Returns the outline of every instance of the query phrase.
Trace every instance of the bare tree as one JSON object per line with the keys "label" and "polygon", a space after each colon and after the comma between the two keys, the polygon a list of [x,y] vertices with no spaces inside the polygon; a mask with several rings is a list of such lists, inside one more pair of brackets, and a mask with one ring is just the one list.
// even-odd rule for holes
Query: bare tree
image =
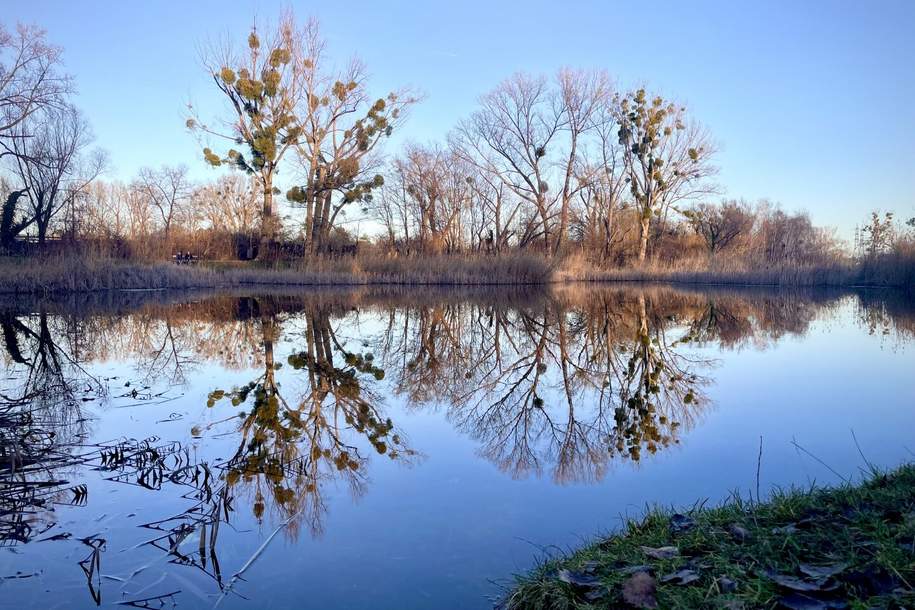
{"label": "bare tree", "polygon": [[728,200],[718,205],[707,203],[700,203],[689,210],[685,210],[684,214],[693,230],[701,237],[712,255],[726,248],[739,237],[747,234],[752,230],[755,219],[752,212],[747,204],[741,201]]}
{"label": "bare tree", "polygon": [[549,182],[550,162],[546,157],[565,120],[552,101],[548,81],[542,77],[533,77],[519,73],[503,82],[495,90],[480,98],[480,108],[470,118],[461,122],[452,138],[455,150],[480,171],[492,175],[508,189],[533,207],[539,220],[539,237],[549,252],[557,196],[550,193]]}
{"label": "bare tree", "polygon": [[62,108],[67,94],[71,91],[71,79],[61,72],[61,49],[46,42],[44,30],[34,26],[17,24],[15,32],[9,32],[0,23],[0,148],[0,156],[13,153],[10,139],[26,137],[21,131],[15,129],[41,109]]}
{"label": "bare tree", "polygon": [[[612,94],[612,85],[606,73],[564,69],[559,72],[555,80],[518,74],[501,83],[495,90],[481,98],[479,110],[460,124],[452,139],[455,150],[482,173],[494,177],[508,190],[531,206],[539,220],[538,235],[548,253],[559,252],[568,237],[573,202],[590,180],[587,170],[593,169],[582,160],[587,148],[584,139],[594,131],[596,118]],[[491,187],[495,180],[487,179]]]}
{"label": "bare tree", "polygon": [[162,224],[162,228],[166,239],[168,239],[174,222],[186,213],[192,191],[192,186],[187,175],[188,170],[186,166],[163,166],[159,169],[143,168],[139,171],[138,177],[132,185],[132,189],[141,196],[148,206],[157,212]]}
{"label": "bare tree", "polygon": [[28,137],[14,137],[12,141],[17,176],[27,193],[27,204],[24,217],[16,223],[12,231],[15,236],[34,224],[39,244],[44,244],[53,219],[75,199],[104,170],[107,159],[100,150],[90,154],[85,151],[93,139],[88,123],[79,111],[71,106],[67,106],[62,109],[44,109],[16,127],[17,133],[28,134]]}
{"label": "bare tree", "polygon": [[401,210],[407,224],[405,234],[412,228],[420,251],[438,253],[446,250],[450,252],[459,251],[467,245],[470,237],[463,222],[469,211],[472,192],[467,167],[447,149],[409,145],[403,155],[396,158],[392,164],[393,189],[389,189],[386,198],[398,200],[394,207]]}
{"label": "bare tree", "polygon": [[764,261],[769,265],[781,266],[786,264],[799,265],[810,265],[832,263],[839,257],[837,241],[828,231],[814,226],[806,213],[788,213],[764,201],[757,205],[757,220],[751,246],[751,256],[757,261]]}
{"label": "bare tree", "polygon": [[590,166],[581,161],[583,144],[582,138],[595,129],[596,123],[602,122],[601,113],[612,94],[612,85],[606,72],[591,72],[562,69],[557,76],[557,98],[554,102],[554,113],[562,117],[562,134],[566,143],[564,154],[557,160],[561,183],[559,224],[554,251],[560,251],[567,237],[572,203],[578,192],[595,178],[605,174],[601,167]]}
{"label": "bare tree", "polygon": [[398,240],[409,241],[411,229],[411,216],[408,210],[409,204],[404,185],[397,178],[397,174],[389,172],[389,176],[380,190],[380,196],[374,198],[367,206],[370,216],[382,224],[385,230],[388,250],[392,252],[398,249]]}
{"label": "bare tree", "polygon": [[592,117],[593,124],[594,148],[586,154],[582,162],[581,177],[582,187],[579,191],[579,203],[573,231],[588,250],[597,250],[600,260],[607,260],[611,255],[612,249],[622,241],[623,233],[617,216],[629,206],[625,167],[622,148],[618,141],[616,115],[611,99],[606,99],[599,110]]}
{"label": "bare tree", "polygon": [[472,234],[477,248],[496,253],[502,252],[508,248],[511,238],[515,235],[522,204],[522,200],[513,194],[504,184],[489,173],[478,172],[475,176],[471,176],[470,183],[474,205],[470,211],[473,218]]}
{"label": "bare tree", "polygon": [[193,197],[193,206],[196,217],[210,228],[236,234],[251,233],[256,224],[259,213],[259,195],[256,182],[238,174],[231,174],[220,177],[213,183],[202,186],[195,190]]}

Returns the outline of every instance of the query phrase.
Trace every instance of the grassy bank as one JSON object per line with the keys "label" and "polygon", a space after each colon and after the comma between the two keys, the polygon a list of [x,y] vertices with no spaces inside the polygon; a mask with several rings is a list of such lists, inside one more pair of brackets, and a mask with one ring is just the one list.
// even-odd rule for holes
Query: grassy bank
{"label": "grassy bank", "polygon": [[697,262],[673,267],[650,264],[630,268],[600,269],[575,256],[552,260],[533,254],[516,253],[499,256],[433,256],[390,258],[385,256],[332,259],[315,259],[267,265],[256,262],[202,262],[198,265],[180,266],[165,262],[127,262],[119,260],[75,257],[42,258],[38,259],[0,258],[0,293],[29,293],[44,294],[122,289],[208,288],[242,286],[395,285],[519,285],[569,281],[645,281],[690,284],[717,284],[779,286],[874,286],[915,287],[915,272],[902,264],[898,268],[862,267],[841,264],[825,267],[790,267],[755,269]]}
{"label": "grassy bank", "polygon": [[519,580],[504,602],[505,609],[640,608],[913,608],[915,599],[915,466],[909,465],[887,474],[875,474],[863,483],[832,488],[778,491],[765,503],[746,502],[736,498],[718,508],[700,508],[684,514],[663,510],[652,510],[642,521],[627,523],[620,534],[597,541],[569,555],[544,564]]}

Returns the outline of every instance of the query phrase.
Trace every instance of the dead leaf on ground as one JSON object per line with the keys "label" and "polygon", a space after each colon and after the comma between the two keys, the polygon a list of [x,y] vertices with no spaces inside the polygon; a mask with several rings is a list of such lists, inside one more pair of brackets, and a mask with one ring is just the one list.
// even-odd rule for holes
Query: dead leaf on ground
{"label": "dead leaf on ground", "polygon": [[677,513],[671,516],[670,521],[670,530],[675,533],[686,531],[694,527],[696,522],[689,516]]}
{"label": "dead leaf on ground", "polygon": [[584,599],[590,602],[594,602],[604,598],[608,594],[608,590],[604,587],[590,589],[583,595]]}
{"label": "dead leaf on ground", "polygon": [[737,583],[733,580],[725,576],[717,578],[716,583],[719,589],[723,593],[731,593],[737,590]]}
{"label": "dead leaf on ground", "polygon": [[780,607],[790,610],[840,610],[848,607],[847,603],[841,600],[818,599],[798,592],[791,592],[779,598]]}
{"label": "dead leaf on ground", "polygon": [[656,593],[656,580],[646,572],[638,572],[626,580],[623,584],[622,595],[625,602],[637,608],[650,609],[658,608]]}
{"label": "dead leaf on ground", "polygon": [[837,589],[835,582],[828,585],[821,581],[812,581],[793,576],[781,574],[770,570],[765,572],[766,576],[778,585],[784,588],[799,592],[827,592]]}
{"label": "dead leaf on ground", "polygon": [[652,547],[642,546],[641,549],[648,557],[661,560],[675,557],[679,555],[679,551],[678,547],[672,546],[667,546],[655,548]]}
{"label": "dead leaf on ground", "polygon": [[563,582],[582,588],[592,588],[601,586],[601,580],[595,576],[581,572],[564,569],[560,569],[558,572],[558,578]]}
{"label": "dead leaf on ground", "polygon": [[732,524],[728,529],[729,534],[735,539],[741,542],[747,541],[751,536],[750,532],[745,528],[737,524]]}
{"label": "dead leaf on ground", "polygon": [[693,570],[689,569],[681,569],[676,572],[662,576],[660,580],[665,583],[670,583],[676,585],[685,585],[694,582],[700,578],[699,574]]}
{"label": "dead leaf on ground", "polygon": [[653,569],[650,565],[641,565],[629,566],[622,568],[620,568],[616,571],[626,574],[633,574],[639,572],[647,572],[649,573],[653,571]]}
{"label": "dead leaf on ground", "polygon": [[884,595],[893,591],[899,585],[898,578],[881,566],[871,564],[861,568],[842,573],[837,578],[847,585],[864,592],[868,595]]}
{"label": "dead leaf on ground", "polygon": [[809,577],[816,579],[820,579],[824,580],[843,572],[849,565],[845,563],[839,563],[823,565],[802,564],[799,565],[799,571]]}

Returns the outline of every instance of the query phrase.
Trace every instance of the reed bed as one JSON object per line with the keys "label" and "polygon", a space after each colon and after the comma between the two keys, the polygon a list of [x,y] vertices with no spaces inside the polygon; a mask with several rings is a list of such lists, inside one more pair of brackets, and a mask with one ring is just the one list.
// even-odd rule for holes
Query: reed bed
{"label": "reed bed", "polygon": [[660,282],[701,285],[738,285],[804,287],[825,286],[879,286],[915,289],[915,253],[894,251],[878,258],[860,262],[841,261],[820,265],[755,267],[738,260],[688,260],[666,265],[657,263],[618,268],[602,268],[577,255],[551,259],[539,255],[518,253],[496,256],[474,255],[469,256],[363,257],[331,259],[318,258],[268,264],[253,262],[204,262],[197,265],[178,265],[162,262],[127,262],[113,259],[82,257],[29,259],[0,258],[0,293],[23,293],[44,294],[114,290],[147,290],[265,286],[440,285],[447,286],[498,285],[533,285],[560,282]]}
{"label": "reed bed", "polygon": [[10,259],[0,259],[0,293],[36,293],[41,294],[111,290],[153,290],[245,286],[250,285],[303,286],[388,284],[415,285],[496,285],[541,284],[550,281],[552,269],[550,261],[537,256],[512,255],[503,257],[449,257],[445,256],[387,259],[304,260],[294,264],[222,263],[191,265],[177,265],[169,263],[140,263],[88,258],[56,258],[37,261]]}

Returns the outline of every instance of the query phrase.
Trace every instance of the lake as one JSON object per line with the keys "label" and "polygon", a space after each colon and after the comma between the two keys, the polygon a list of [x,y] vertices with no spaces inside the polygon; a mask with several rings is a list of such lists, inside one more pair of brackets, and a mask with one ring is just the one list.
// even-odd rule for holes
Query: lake
{"label": "lake", "polygon": [[776,486],[823,484],[859,479],[868,463],[889,468],[915,456],[915,301],[895,292],[782,290],[571,284],[545,288],[369,288],[271,292],[123,292],[40,299],[9,297],[0,303],[3,375],[0,393],[0,606],[14,608],[96,607],[347,608],[491,608],[515,573],[618,527],[655,504],[683,507],[766,494]]}

